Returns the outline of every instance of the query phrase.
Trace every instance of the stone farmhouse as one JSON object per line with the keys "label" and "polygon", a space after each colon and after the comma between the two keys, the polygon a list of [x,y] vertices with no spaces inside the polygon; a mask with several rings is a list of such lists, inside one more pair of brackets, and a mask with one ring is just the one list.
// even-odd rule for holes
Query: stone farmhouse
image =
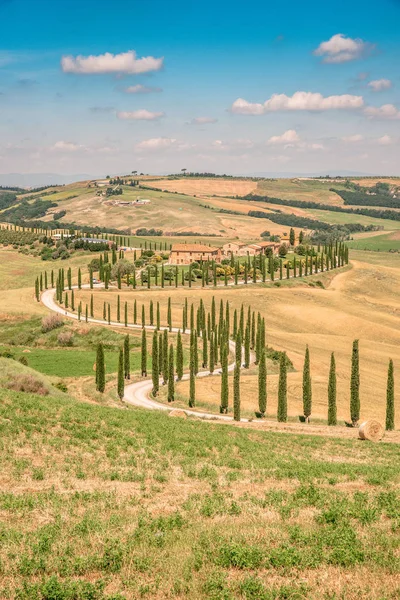
{"label": "stone farmhouse", "polygon": [[277,254],[280,244],[281,243],[267,241],[252,244],[248,244],[237,242],[233,242],[225,244],[222,249],[223,256],[229,257],[232,255],[236,257],[247,256],[247,255],[252,256],[263,254],[265,254],[271,247],[273,254]]}
{"label": "stone farmhouse", "polygon": [[210,261],[214,260],[219,263],[221,259],[221,249],[216,247],[210,247],[205,245],[195,244],[173,244],[170,252],[169,263],[175,265],[187,265],[193,262],[200,261]]}

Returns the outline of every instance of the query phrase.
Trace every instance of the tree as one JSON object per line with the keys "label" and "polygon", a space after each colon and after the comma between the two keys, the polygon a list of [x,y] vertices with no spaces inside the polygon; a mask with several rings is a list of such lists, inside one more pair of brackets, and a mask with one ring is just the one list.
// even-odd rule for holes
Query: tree
{"label": "tree", "polygon": [[280,359],[279,372],[278,397],[278,405],[277,418],[279,422],[287,422],[287,372],[286,353],[282,352]]}
{"label": "tree", "polygon": [[[287,248],[286,244],[282,244],[279,248],[278,253],[281,258],[284,258],[287,254]],[[271,271],[271,275],[273,275],[273,271],[274,267],[273,265]],[[273,264],[273,258],[272,260],[272,266]]]}
{"label": "tree", "polygon": [[360,415],[360,384],[359,361],[359,341],[354,339],[352,351],[351,371],[350,394],[350,416],[353,426],[357,425]]}
{"label": "tree", "polygon": [[142,333],[141,346],[141,375],[143,376],[147,376],[147,346],[146,335],[146,331],[143,327]]}
{"label": "tree", "polygon": [[233,399],[234,421],[240,421],[240,367],[236,362],[234,369],[234,376],[233,395]]}
{"label": "tree", "polygon": [[295,232],[293,228],[291,228],[290,231],[289,237],[290,245],[293,246],[295,245]]}
{"label": "tree", "polygon": [[302,244],[304,239],[304,232],[302,231],[300,231],[299,238],[299,244]]}
{"label": "tree", "polygon": [[163,381],[165,385],[168,381],[169,370],[168,367],[168,330],[164,328],[163,335],[163,363],[162,365]]}
{"label": "tree", "polygon": [[171,303],[171,299],[169,296],[168,300],[167,319],[168,326],[170,332],[172,329],[172,320]]}
{"label": "tree", "polygon": [[194,345],[192,341],[190,348],[190,362],[189,366],[190,374],[190,378],[189,401],[189,407],[194,407],[195,405],[195,372],[194,349]]}
{"label": "tree", "polygon": [[306,347],[304,364],[303,371],[303,413],[306,419],[306,422],[309,422],[309,418],[311,414],[312,406],[312,386],[310,370],[310,357],[308,345]]}
{"label": "tree", "polygon": [[124,339],[124,376],[126,379],[130,379],[130,339],[129,334],[127,334]]}
{"label": "tree", "polygon": [[264,347],[261,351],[259,362],[258,377],[258,400],[259,410],[261,417],[264,417],[266,412],[267,396],[267,383],[266,360],[265,350]]}
{"label": "tree", "polygon": [[105,371],[104,354],[104,350],[101,342],[97,345],[96,356],[96,390],[103,393],[105,388]]}
{"label": "tree", "polygon": [[122,348],[120,348],[119,353],[118,371],[118,375],[117,392],[120,399],[122,400],[122,399],[124,395],[124,358],[123,353],[124,355]]}
{"label": "tree", "polygon": [[250,324],[248,320],[245,331],[244,350],[244,366],[247,370],[248,369],[250,365]]}
{"label": "tree", "polygon": [[395,425],[394,421],[395,417],[394,400],[394,375],[393,362],[390,358],[388,370],[387,387],[386,414],[386,424],[385,426],[388,431],[394,430]]}
{"label": "tree", "polygon": [[335,357],[332,351],[331,357],[329,377],[328,388],[328,425],[333,426],[337,425],[337,408],[336,399],[337,387],[336,368]]}
{"label": "tree", "polygon": [[208,347],[206,330],[204,329],[203,328],[202,337],[203,350],[202,353],[202,368],[206,368],[208,364]]}
{"label": "tree", "polygon": [[228,412],[229,393],[228,380],[228,355],[227,346],[225,343],[221,355],[222,372],[221,381],[221,398],[220,413],[225,414]]}
{"label": "tree", "polygon": [[182,379],[183,375],[183,350],[182,339],[180,330],[178,331],[177,340],[176,361],[176,370],[178,382]]}
{"label": "tree", "polygon": [[214,372],[215,365],[214,346],[214,334],[215,333],[211,332],[210,339],[210,343],[209,362],[209,370],[211,374]]}
{"label": "tree", "polygon": [[168,363],[169,363],[168,386],[168,394],[167,396],[168,402],[173,402],[175,398],[174,397],[174,353],[173,344],[170,344],[169,353],[169,359]]}
{"label": "tree", "polygon": [[158,340],[158,334],[155,329],[153,336],[152,347],[152,379],[153,387],[152,392],[153,396],[156,396],[159,390],[159,363]]}
{"label": "tree", "polygon": [[78,289],[81,289],[82,281],[81,274],[81,270],[79,267],[78,272]]}

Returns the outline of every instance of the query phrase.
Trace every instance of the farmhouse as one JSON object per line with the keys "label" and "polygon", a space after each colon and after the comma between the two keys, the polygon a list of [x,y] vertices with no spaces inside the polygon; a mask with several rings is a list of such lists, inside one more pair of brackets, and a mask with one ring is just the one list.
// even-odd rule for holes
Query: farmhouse
{"label": "farmhouse", "polygon": [[278,249],[280,244],[275,242],[259,242],[252,244],[248,244],[237,242],[232,242],[224,245],[222,249],[223,254],[228,257],[232,255],[237,257],[251,255],[249,256],[253,256],[261,254],[265,254],[270,247],[275,255]]}
{"label": "farmhouse", "polygon": [[221,249],[198,244],[173,244],[170,252],[169,263],[175,265],[187,265],[193,262],[201,261],[214,260],[220,263],[221,257]]}

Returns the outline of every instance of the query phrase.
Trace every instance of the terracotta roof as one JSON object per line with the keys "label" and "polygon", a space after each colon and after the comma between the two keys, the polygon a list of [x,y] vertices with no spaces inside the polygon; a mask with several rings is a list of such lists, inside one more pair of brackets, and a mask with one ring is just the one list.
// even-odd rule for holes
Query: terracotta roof
{"label": "terracotta roof", "polygon": [[279,243],[278,242],[268,241],[262,241],[264,242],[260,242],[258,245],[263,248],[265,247],[269,247],[277,245],[279,245]]}
{"label": "terracotta roof", "polygon": [[220,249],[216,247],[210,247],[205,245],[195,244],[173,244],[171,250],[173,252],[180,252],[178,251],[187,252],[195,252],[204,253],[215,252]]}

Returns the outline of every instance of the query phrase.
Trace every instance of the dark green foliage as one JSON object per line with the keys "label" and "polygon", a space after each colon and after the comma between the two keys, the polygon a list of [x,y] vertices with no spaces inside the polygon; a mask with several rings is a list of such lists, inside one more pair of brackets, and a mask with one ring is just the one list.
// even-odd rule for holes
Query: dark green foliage
{"label": "dark green foliage", "polygon": [[174,351],[173,344],[171,344],[169,350],[169,354],[168,367],[169,371],[168,376],[168,394],[167,396],[168,402],[173,402],[175,398],[175,391],[174,368]]}
{"label": "dark green foliage", "polygon": [[260,354],[258,376],[258,402],[259,410],[261,417],[265,417],[267,402],[267,377],[266,362],[265,349],[262,349]]}
{"label": "dark green foliage", "polygon": [[124,355],[123,350],[121,347],[119,351],[118,372],[117,392],[119,399],[120,397],[121,401],[124,395]]}
{"label": "dark green foliage", "polygon": [[104,351],[103,346],[101,342],[97,345],[96,358],[96,390],[103,393],[105,388],[105,372]]}
{"label": "dark green foliage", "polygon": [[159,362],[158,339],[158,334],[155,329],[153,336],[152,345],[152,378],[153,388],[152,390],[153,396],[156,396],[159,390]]}
{"label": "dark green foliage", "polygon": [[190,377],[189,400],[189,407],[195,407],[195,396],[196,392],[195,375],[196,377],[195,370],[194,345],[193,340],[190,346],[190,362],[189,367],[190,373]]}
{"label": "dark green foliage", "polygon": [[394,430],[395,425],[394,421],[395,417],[394,400],[394,375],[393,362],[390,358],[388,370],[387,387],[386,412],[386,421],[385,426],[386,430]]}
{"label": "dark green foliage", "polygon": [[177,339],[176,360],[176,370],[178,382],[182,379],[183,373],[183,350],[182,339],[180,329],[178,332]]}
{"label": "dark green foliage", "polygon": [[124,375],[125,379],[130,379],[130,339],[129,334],[127,334],[124,339]]}
{"label": "dark green foliage", "polygon": [[328,390],[328,425],[333,426],[337,425],[337,389],[336,366],[334,353],[332,353],[331,358],[329,375]]}
{"label": "dark green foliage", "polygon": [[147,376],[147,349],[146,330],[144,329],[142,330],[141,349],[141,375],[143,376]]}
{"label": "dark green foliage", "polygon": [[306,348],[305,357],[303,371],[303,414],[307,421],[308,421],[311,414],[312,406],[312,385],[310,369],[310,357],[308,344]]}
{"label": "dark green foliage", "polygon": [[168,346],[169,348],[168,339],[168,330],[164,328],[163,335],[163,351],[162,349],[163,357],[162,370],[164,385],[168,382],[169,371],[168,366]]}
{"label": "dark green foliage", "polygon": [[233,395],[233,399],[234,421],[240,421],[240,368],[236,362],[234,369]]}
{"label": "dark green foliage", "polygon": [[359,341],[354,339],[352,350],[351,371],[350,394],[350,417],[354,427],[357,425],[360,415],[360,383],[359,360]]}
{"label": "dark green foliage", "polygon": [[224,345],[221,354],[222,373],[221,378],[221,398],[220,413],[227,413],[228,411],[229,394],[228,379],[228,352],[227,345]]}
{"label": "dark green foliage", "polygon": [[286,353],[282,353],[280,361],[279,370],[278,397],[278,403],[277,420],[280,422],[287,422],[287,372]]}

